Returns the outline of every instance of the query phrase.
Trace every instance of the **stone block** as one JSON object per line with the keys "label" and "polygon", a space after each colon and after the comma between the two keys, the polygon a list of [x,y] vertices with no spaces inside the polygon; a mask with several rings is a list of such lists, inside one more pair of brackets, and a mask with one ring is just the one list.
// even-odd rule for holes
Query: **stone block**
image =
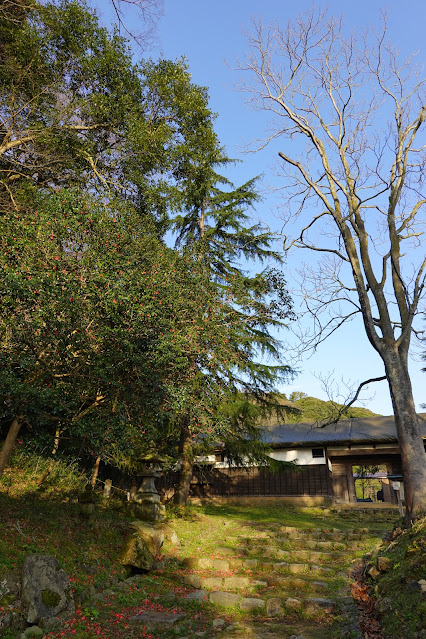
{"label": "stone block", "polygon": [[225,625],[226,627],[226,621],[220,618],[215,618],[212,623],[213,628],[217,628],[220,629],[224,628]]}
{"label": "stone block", "polygon": [[208,593],[206,590],[200,589],[202,590],[196,590],[187,594],[184,598],[188,600],[203,601],[208,598]]}
{"label": "stone block", "polygon": [[261,609],[265,607],[265,602],[263,599],[252,597],[246,597],[241,600],[240,605],[240,609],[244,611],[252,611]]}
{"label": "stone block", "polygon": [[309,565],[307,564],[289,564],[288,567],[289,571],[293,574],[297,574],[306,573],[309,569]]}
{"label": "stone block", "polygon": [[139,570],[152,571],[156,565],[155,557],[149,549],[144,540],[140,538],[137,534],[132,534],[127,540],[124,545],[121,557],[121,564],[126,567],[131,568],[135,568]]}
{"label": "stone block", "polygon": [[236,553],[235,549],[224,546],[217,546],[215,550],[217,554],[225,556],[231,556],[236,554]]}
{"label": "stone block", "polygon": [[163,530],[165,538],[174,546],[178,546],[180,545],[180,541],[178,536],[174,529],[169,525],[164,523],[160,525],[162,530]]}
{"label": "stone block", "polygon": [[229,565],[229,561],[220,559],[214,559],[213,562],[213,566],[212,566],[214,570],[223,571],[229,571],[230,567]]}
{"label": "stone block", "polygon": [[297,611],[302,609],[303,604],[301,600],[297,598],[287,598],[285,601],[285,605],[288,609],[292,610],[296,610]]}
{"label": "stone block", "polygon": [[192,587],[199,589],[201,588],[201,578],[197,575],[189,574],[191,575],[185,575],[183,578],[183,583]]}
{"label": "stone block", "polygon": [[248,577],[238,576],[227,577],[223,578],[223,584],[224,588],[233,590],[234,589],[245,589],[250,585],[250,581]]}
{"label": "stone block", "polygon": [[177,622],[183,619],[186,615],[182,613],[177,613],[177,614],[166,612],[146,611],[142,613],[129,618],[129,623],[133,625],[161,625],[171,627]]}
{"label": "stone block", "polygon": [[304,579],[298,578],[291,578],[288,583],[290,583],[293,588],[298,589],[306,589],[310,587],[310,582]]}
{"label": "stone block", "polygon": [[310,571],[312,574],[319,575],[328,575],[333,572],[332,569],[325,567],[312,564],[310,567]]}
{"label": "stone block", "polygon": [[316,589],[314,590],[324,590],[328,589],[328,583],[323,581],[313,581],[311,585]]}
{"label": "stone block", "polygon": [[382,616],[388,613],[392,610],[392,601],[390,598],[386,597],[380,597],[376,600],[374,608],[377,615]]}
{"label": "stone block", "polygon": [[208,590],[218,590],[222,588],[223,586],[223,578],[219,577],[201,577],[200,580],[200,587],[204,588]]}
{"label": "stone block", "polygon": [[220,591],[216,591],[209,594],[209,601],[213,604],[221,606],[227,608],[236,608],[241,598],[238,594]]}
{"label": "stone block", "polygon": [[281,599],[277,598],[272,598],[267,600],[266,607],[268,617],[279,617],[284,615],[284,608]]}
{"label": "stone block", "polygon": [[332,613],[335,609],[335,602],[329,599],[325,598],[310,598],[305,601],[305,610],[309,613],[313,613],[319,610],[323,610],[328,613]]}
{"label": "stone block", "polygon": [[295,559],[305,561],[309,561],[311,554],[309,551],[305,551],[301,550],[302,551],[296,551],[292,552],[292,557]]}
{"label": "stone block", "polygon": [[28,628],[21,634],[21,639],[28,639],[33,638],[42,637],[45,635],[45,631],[41,628],[38,626],[32,626]]}

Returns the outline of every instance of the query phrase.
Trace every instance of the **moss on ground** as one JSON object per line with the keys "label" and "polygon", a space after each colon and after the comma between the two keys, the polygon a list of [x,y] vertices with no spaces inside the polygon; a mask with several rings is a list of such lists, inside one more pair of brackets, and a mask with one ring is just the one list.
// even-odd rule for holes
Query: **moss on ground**
{"label": "moss on ground", "polygon": [[421,580],[426,580],[426,517],[407,530],[398,527],[394,532],[392,538],[383,545],[379,552],[374,554],[372,561],[376,567],[380,568],[380,563],[387,565],[386,569],[377,576],[375,581],[376,609],[387,639],[418,639],[426,637],[426,592],[421,590]]}

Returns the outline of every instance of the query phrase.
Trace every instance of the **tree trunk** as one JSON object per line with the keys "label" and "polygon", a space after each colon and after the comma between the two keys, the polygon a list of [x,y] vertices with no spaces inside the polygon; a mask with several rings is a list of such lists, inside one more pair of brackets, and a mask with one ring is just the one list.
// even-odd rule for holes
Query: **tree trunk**
{"label": "tree trunk", "polygon": [[20,429],[22,425],[23,421],[23,416],[21,415],[19,416],[15,416],[12,422],[7,435],[6,439],[0,452],[0,477],[2,476],[13,448]]}
{"label": "tree trunk", "polygon": [[382,356],[384,361],[394,412],[396,429],[401,452],[406,509],[406,519],[408,524],[426,513],[426,457],[424,446],[414,402],[406,355],[402,355],[395,349],[389,349]]}
{"label": "tree trunk", "polygon": [[96,483],[99,471],[99,468],[101,459],[101,455],[98,455],[94,465],[92,477],[91,481],[91,485],[94,490]]}
{"label": "tree trunk", "polygon": [[[55,461],[53,456],[47,468],[37,481],[39,487],[40,487],[50,474],[54,466]],[[54,444],[51,455],[55,456],[58,449],[60,439],[61,431],[59,427],[56,429]]]}
{"label": "tree trunk", "polygon": [[191,481],[193,473],[193,452],[192,437],[190,431],[185,427],[184,427],[181,434],[180,449],[182,466],[179,483],[173,499],[174,503],[178,505],[186,505],[189,495]]}

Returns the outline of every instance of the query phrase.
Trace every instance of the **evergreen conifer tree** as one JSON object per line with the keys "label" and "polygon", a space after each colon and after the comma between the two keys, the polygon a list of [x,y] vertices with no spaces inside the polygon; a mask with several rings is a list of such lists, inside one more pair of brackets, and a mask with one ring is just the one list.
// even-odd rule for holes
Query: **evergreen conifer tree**
{"label": "evergreen conifer tree", "polygon": [[[215,360],[217,388],[212,389],[212,371],[197,371],[204,380],[197,392],[203,392],[204,385],[208,384],[210,393],[215,400],[215,415],[222,427],[215,434],[217,443],[219,437],[228,458],[240,463],[247,459],[265,460],[266,450],[261,444],[257,422],[260,412],[276,408],[273,392],[276,382],[292,373],[290,367],[279,364],[279,342],[270,330],[280,326],[292,313],[291,303],[281,271],[269,266],[254,274],[249,272],[250,263],[280,262],[279,256],[273,248],[273,235],[258,224],[251,224],[247,210],[259,201],[255,178],[238,187],[217,171],[233,163],[219,147],[215,138],[210,136],[207,150],[200,142],[201,160],[185,167],[187,174],[181,202],[185,212],[172,218],[171,225],[176,234],[176,245],[188,253],[215,287],[223,306],[223,316],[219,321],[230,325],[226,353],[222,353],[223,360],[219,364],[213,349],[210,357]],[[182,414],[180,448],[182,468],[181,479],[175,499],[179,503],[184,503],[188,496],[194,461],[194,438],[185,415]],[[273,360],[273,364],[260,361],[266,358]]]}

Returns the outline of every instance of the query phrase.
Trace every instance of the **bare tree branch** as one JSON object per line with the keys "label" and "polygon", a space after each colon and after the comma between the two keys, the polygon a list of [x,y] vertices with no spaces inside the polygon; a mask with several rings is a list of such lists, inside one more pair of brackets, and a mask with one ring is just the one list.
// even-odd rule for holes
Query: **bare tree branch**
{"label": "bare tree branch", "polygon": [[[302,270],[300,286],[306,311],[312,318],[313,331],[301,347],[312,351],[356,313],[361,313],[366,336],[383,361],[391,394],[406,477],[408,511],[426,511],[426,461],[413,400],[407,360],[412,335],[418,331],[414,324],[425,289],[426,256],[419,240],[425,230],[426,195],[424,191],[425,142],[420,140],[426,119],[425,82],[415,65],[415,57],[404,60],[386,40],[386,16],[379,31],[367,30],[361,38],[344,32],[343,20],[314,9],[283,28],[276,23],[267,28],[259,21],[254,21],[252,32],[248,36],[250,50],[240,69],[250,75],[250,83],[240,85],[255,108],[269,112],[272,117],[271,132],[261,142],[262,149],[281,138],[286,140],[285,152],[280,151],[286,226],[304,219],[293,239],[286,237],[285,249],[300,248],[328,256],[326,260]],[[356,307],[349,310],[340,307],[348,303]]]}

